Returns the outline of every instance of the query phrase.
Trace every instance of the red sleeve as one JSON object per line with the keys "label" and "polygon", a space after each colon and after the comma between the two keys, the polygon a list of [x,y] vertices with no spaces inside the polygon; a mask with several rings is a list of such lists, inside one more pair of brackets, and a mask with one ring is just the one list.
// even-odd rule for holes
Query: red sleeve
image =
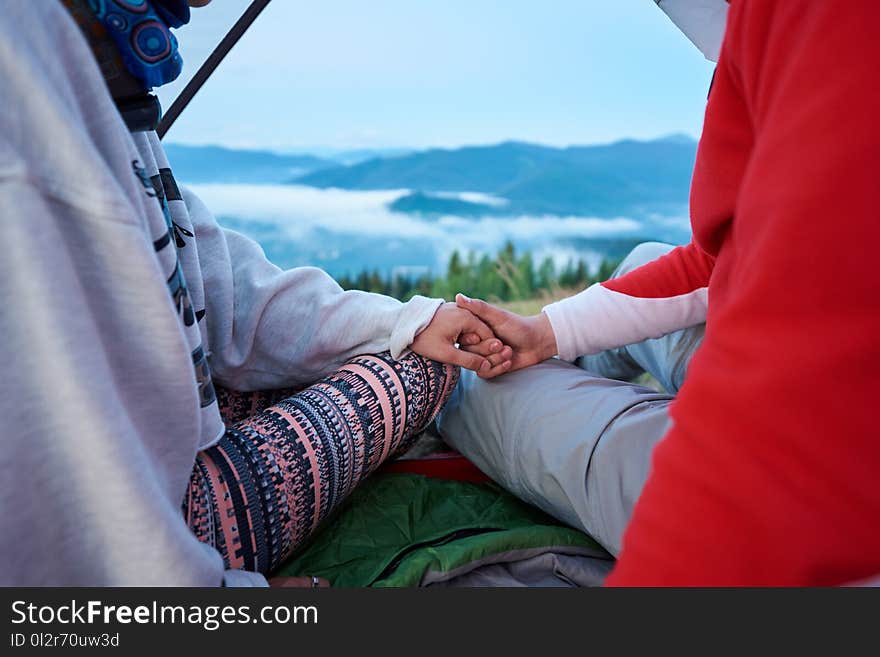
{"label": "red sleeve", "polygon": [[639,298],[664,298],[683,295],[708,286],[715,260],[693,243],[679,247],[649,263],[642,266],[623,276],[603,282],[602,286],[613,291]]}
{"label": "red sleeve", "polygon": [[744,124],[751,136],[748,161],[736,192],[734,217],[720,244],[711,286],[706,335],[673,409],[673,428],[655,450],[652,472],[634,512],[618,565],[607,582],[613,585],[838,584],[880,574],[880,425],[877,414],[880,368],[880,281],[875,264],[880,237],[877,203],[880,168],[880,90],[875,79],[880,53],[880,2],[733,2],[714,91],[740,98],[728,108],[711,98],[704,133],[718,149],[728,148]]}

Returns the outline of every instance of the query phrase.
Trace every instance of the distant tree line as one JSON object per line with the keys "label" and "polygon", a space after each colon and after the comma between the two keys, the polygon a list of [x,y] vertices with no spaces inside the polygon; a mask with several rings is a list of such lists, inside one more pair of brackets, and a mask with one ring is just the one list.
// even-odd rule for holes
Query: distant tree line
{"label": "distant tree line", "polygon": [[383,275],[377,270],[365,270],[353,277],[343,276],[337,279],[343,290],[355,289],[384,294],[405,301],[417,294],[452,299],[456,293],[461,292],[469,296],[496,301],[514,301],[531,299],[546,291],[551,294],[560,289],[584,288],[593,283],[608,280],[619,261],[603,259],[596,270],[592,272],[583,259],[570,259],[560,271],[551,257],[547,257],[536,267],[531,252],[527,251],[519,255],[510,241],[493,258],[486,254],[480,256],[470,251],[464,258],[457,250],[452,253],[444,276],[435,276],[430,272],[417,275],[399,274]]}

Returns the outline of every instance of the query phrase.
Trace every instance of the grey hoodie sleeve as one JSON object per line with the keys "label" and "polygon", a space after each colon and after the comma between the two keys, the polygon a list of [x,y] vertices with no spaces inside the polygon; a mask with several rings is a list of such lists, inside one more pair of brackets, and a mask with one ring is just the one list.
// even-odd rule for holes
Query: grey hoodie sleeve
{"label": "grey hoodie sleeve", "polygon": [[189,190],[183,189],[182,194],[194,226],[205,296],[206,321],[212,373],[219,382],[239,390],[307,385],[327,375],[355,355],[390,350],[395,359],[404,354],[414,338],[432,319],[443,300],[417,296],[405,304],[386,296],[358,291],[343,291],[329,275],[317,268],[303,267],[283,271],[268,261],[259,245],[241,234],[221,228],[205,205]]}

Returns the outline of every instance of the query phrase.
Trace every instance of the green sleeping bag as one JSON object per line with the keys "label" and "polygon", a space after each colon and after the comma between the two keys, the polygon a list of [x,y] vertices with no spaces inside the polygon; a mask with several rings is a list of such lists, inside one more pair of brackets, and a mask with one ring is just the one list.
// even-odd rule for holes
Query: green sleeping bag
{"label": "green sleeping bag", "polygon": [[546,553],[597,560],[607,571],[612,559],[590,536],[561,524],[537,509],[520,501],[493,483],[473,483],[430,478],[414,474],[378,474],[358,488],[303,549],[281,567],[275,575],[325,577],[336,587],[393,587],[416,586],[445,581],[488,564],[508,563]]}

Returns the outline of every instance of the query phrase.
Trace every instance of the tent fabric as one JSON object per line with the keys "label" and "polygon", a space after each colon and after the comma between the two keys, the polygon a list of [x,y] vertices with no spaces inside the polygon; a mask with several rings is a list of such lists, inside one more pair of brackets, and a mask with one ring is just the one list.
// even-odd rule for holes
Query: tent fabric
{"label": "tent fabric", "polygon": [[710,61],[717,62],[725,31],[728,8],[728,0],[655,0],[658,6],[703,54]]}
{"label": "tent fabric", "polygon": [[[443,583],[450,585],[467,582],[465,575],[475,573],[473,582],[503,582],[561,582],[565,585],[598,582],[613,560],[589,535],[560,524],[551,517],[510,495],[495,484],[445,480],[414,474],[390,473],[377,475],[360,487],[302,550],[280,568],[276,575],[325,577],[336,587],[401,587]],[[495,564],[525,563],[519,570],[484,570]],[[541,555],[556,555],[536,560]]]}

